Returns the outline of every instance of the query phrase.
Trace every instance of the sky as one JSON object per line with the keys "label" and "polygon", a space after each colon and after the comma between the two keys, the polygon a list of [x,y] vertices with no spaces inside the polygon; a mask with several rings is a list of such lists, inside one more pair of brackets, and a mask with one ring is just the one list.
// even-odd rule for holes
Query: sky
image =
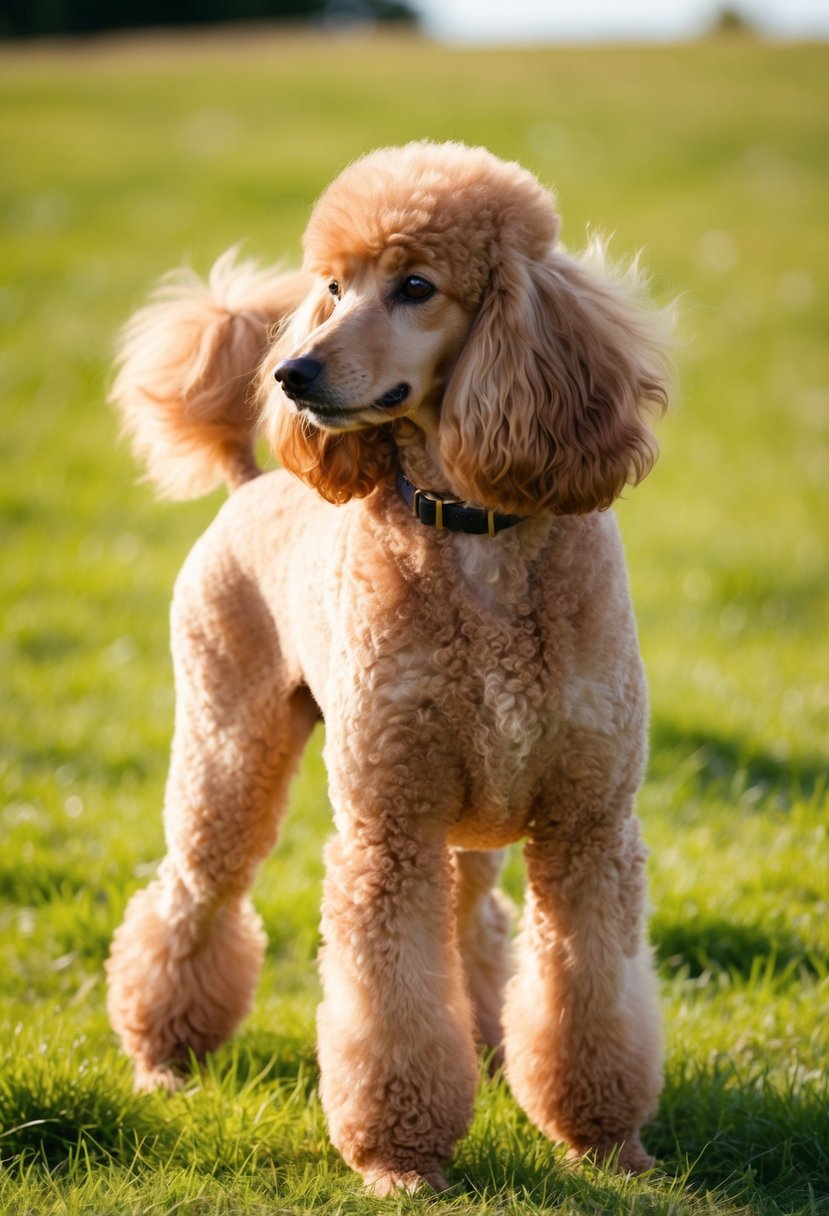
{"label": "sky", "polygon": [[608,39],[653,40],[694,37],[709,27],[715,14],[723,7],[738,9],[760,30],[776,37],[829,37],[829,0],[710,0],[413,0],[413,6],[422,14],[427,32],[448,42],[511,42]]}

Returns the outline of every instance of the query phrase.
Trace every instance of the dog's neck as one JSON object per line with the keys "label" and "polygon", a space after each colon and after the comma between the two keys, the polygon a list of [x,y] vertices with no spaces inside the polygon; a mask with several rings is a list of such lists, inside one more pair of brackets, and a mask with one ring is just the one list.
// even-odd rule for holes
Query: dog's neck
{"label": "dog's neck", "polygon": [[399,466],[404,475],[416,486],[447,498],[461,499],[461,495],[457,492],[439,457],[436,434],[428,434],[409,419],[401,419],[396,422],[394,430]]}
{"label": "dog's neck", "polygon": [[505,514],[483,504],[469,503],[453,488],[451,479],[446,473],[437,454],[436,436],[431,437],[412,424],[409,428],[402,428],[397,447],[398,461],[397,489],[413,514],[422,524],[459,533],[478,535],[486,534],[491,538],[523,521],[525,517],[515,514]]}

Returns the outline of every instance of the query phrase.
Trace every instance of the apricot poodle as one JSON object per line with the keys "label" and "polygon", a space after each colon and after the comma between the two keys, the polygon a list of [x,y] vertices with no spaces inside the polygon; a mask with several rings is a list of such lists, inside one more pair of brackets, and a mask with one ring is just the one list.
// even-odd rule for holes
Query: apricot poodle
{"label": "apricot poodle", "polygon": [[[174,1086],[191,1052],[201,1056],[226,1040],[250,1007],[266,941],[248,894],[258,866],[274,845],[289,782],[315,722],[322,717],[336,834],[326,848],[318,1033],[321,1095],[333,1143],[376,1193],[444,1184],[442,1167],[469,1126],[477,1077],[475,1040],[500,1049],[514,1096],[546,1136],[635,1172],[651,1164],[639,1137],[661,1088],[661,1044],[651,955],[644,932],[646,856],[633,806],[646,758],[646,689],[612,501],[647,472],[656,453],[647,418],[666,402],[665,318],[643,306],[637,273],[604,266],[600,250],[576,260],[558,246],[555,201],[530,173],[479,148],[422,142],[374,152],[346,169],[320,197],[304,236],[304,271],[280,276],[225,254],[205,285],[192,278],[164,288],[125,330],[114,397],[151,477],[171,496],[197,495],[224,479],[233,492],[185,563],[171,610],[177,710],[165,812],[168,852],[154,881],[130,901],[108,963],[110,1017],[135,1065],[137,1086]],[[524,838],[528,893],[512,968],[507,914],[495,887],[504,845]],[[283,468],[260,477],[253,450],[263,429]]]}

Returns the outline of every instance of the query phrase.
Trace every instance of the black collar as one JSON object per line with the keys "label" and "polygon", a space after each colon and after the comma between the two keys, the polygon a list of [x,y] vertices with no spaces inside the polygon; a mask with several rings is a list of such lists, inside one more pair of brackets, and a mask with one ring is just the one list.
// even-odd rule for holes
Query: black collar
{"label": "black collar", "polygon": [[515,525],[527,517],[523,516],[502,514],[494,510],[467,505],[461,500],[447,498],[435,492],[418,489],[401,471],[397,472],[397,486],[401,496],[421,523],[456,532],[494,536],[499,532]]}

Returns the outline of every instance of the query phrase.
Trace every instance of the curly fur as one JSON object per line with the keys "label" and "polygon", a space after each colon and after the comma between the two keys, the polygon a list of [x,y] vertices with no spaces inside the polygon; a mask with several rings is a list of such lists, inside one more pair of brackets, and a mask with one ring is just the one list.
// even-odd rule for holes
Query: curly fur
{"label": "curly fur", "polygon": [[250,369],[260,361],[268,345],[271,321],[296,308],[308,290],[308,280],[303,274],[283,275],[260,270],[252,260],[238,264],[231,249],[216,262],[205,285],[191,272],[178,272],[160,285],[151,301],[133,316],[123,333],[119,353],[119,370],[111,392],[121,412],[124,432],[132,438],[137,456],[147,464],[149,475],[164,495],[176,499],[196,497],[213,489],[224,479],[233,488],[257,474],[253,450],[256,408],[251,400]]}
{"label": "curly fur", "polygon": [[[108,959],[110,1016],[144,1086],[173,1084],[189,1051],[201,1055],[228,1037],[249,1006],[261,961],[263,932],[246,898],[258,864],[274,844],[289,782],[315,720],[324,715],[331,800],[337,833],[326,851],[319,1049],[322,1098],[333,1141],[377,1193],[443,1183],[442,1167],[469,1124],[476,1081],[475,1039],[503,1059],[515,1096],[545,1134],[638,1171],[651,1164],[639,1138],[662,1086],[660,1036],[649,947],[645,937],[645,852],[632,809],[646,755],[646,693],[617,527],[605,507],[649,470],[657,449],[647,419],[666,404],[665,317],[643,306],[640,277],[607,266],[599,249],[578,260],[560,249],[554,200],[531,174],[480,149],[419,142],[374,153],[345,169],[318,201],[304,237],[304,272],[282,277],[224,256],[206,287],[190,276],[138,313],[125,332],[114,396],[138,451],[163,492],[184,498],[225,478],[235,491],[189,557],[176,586],[172,626],[178,701],[166,808],[168,855],[153,885],[133,897]],[[492,539],[427,528],[412,518],[393,486],[398,467],[419,485],[527,519]],[[528,891],[514,967],[509,952],[509,911],[495,889],[503,845],[526,838]],[[252,445],[262,428],[284,468],[257,478]],[[314,384],[288,382],[288,372],[310,368]]]}

